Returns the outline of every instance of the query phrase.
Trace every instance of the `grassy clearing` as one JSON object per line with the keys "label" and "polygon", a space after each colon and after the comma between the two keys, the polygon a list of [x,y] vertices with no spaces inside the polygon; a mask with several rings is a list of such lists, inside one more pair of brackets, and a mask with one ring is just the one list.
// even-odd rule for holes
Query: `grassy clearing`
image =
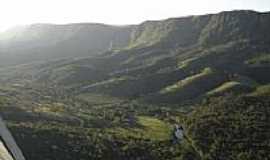
{"label": "grassy clearing", "polygon": [[270,55],[268,54],[262,54],[262,55],[255,57],[244,62],[247,64],[263,64],[270,63]]}
{"label": "grassy clearing", "polygon": [[144,116],[139,116],[137,121],[140,126],[141,127],[131,128],[118,128],[108,129],[108,131],[118,136],[126,138],[131,137],[137,138],[148,139],[158,141],[168,140],[170,138],[171,130],[172,132],[172,127],[171,125],[160,120],[156,118]]}
{"label": "grassy clearing", "polygon": [[5,105],[8,101],[8,98],[4,97],[0,95],[0,107],[5,106]]}
{"label": "grassy clearing", "polygon": [[270,94],[270,84],[266,85],[264,85],[257,88],[254,92],[249,95],[253,96],[269,96]]}
{"label": "grassy clearing", "polygon": [[2,93],[11,91],[15,91],[17,90],[13,87],[9,85],[1,85],[0,83],[0,93],[2,92],[4,92]]}
{"label": "grassy clearing", "polygon": [[190,58],[185,60],[178,63],[178,67],[179,69],[183,69],[187,67],[190,63],[199,58],[195,57],[194,58]]}
{"label": "grassy clearing", "polygon": [[177,82],[176,83],[165,88],[160,91],[161,94],[165,94],[167,93],[174,92],[181,89],[183,87],[187,85],[188,85],[196,80],[200,80],[200,78],[207,76],[214,73],[214,71],[210,68],[205,68],[202,72],[191,76]]}
{"label": "grassy clearing", "polygon": [[91,104],[98,104],[113,103],[118,103],[122,101],[122,100],[118,98],[105,95],[95,94],[87,93],[85,94],[81,94],[77,96],[80,99],[86,101]]}
{"label": "grassy clearing", "polygon": [[239,82],[233,81],[229,81],[231,82],[226,82],[220,86],[211,91],[208,92],[207,95],[214,95],[219,93],[223,93],[234,88],[235,87],[243,85]]}
{"label": "grassy clearing", "polygon": [[60,103],[54,103],[50,104],[41,104],[37,107],[34,108],[34,112],[41,113],[49,113],[53,114],[60,115],[65,112],[66,112],[66,109],[64,104]]}

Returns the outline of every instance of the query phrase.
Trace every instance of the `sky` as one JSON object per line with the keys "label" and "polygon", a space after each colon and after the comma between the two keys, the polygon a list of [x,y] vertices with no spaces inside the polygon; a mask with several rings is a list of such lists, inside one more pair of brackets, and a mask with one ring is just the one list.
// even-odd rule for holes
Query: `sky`
{"label": "sky", "polygon": [[132,24],[137,24],[147,20],[154,20],[165,19],[171,17],[178,17],[192,15],[198,15],[210,13],[216,13],[222,11],[226,11],[238,9],[250,9],[260,11],[270,11],[270,0],[0,0],[0,32],[13,26],[30,24],[35,23],[50,23],[63,24],[68,23],[91,22],[119,25]]}

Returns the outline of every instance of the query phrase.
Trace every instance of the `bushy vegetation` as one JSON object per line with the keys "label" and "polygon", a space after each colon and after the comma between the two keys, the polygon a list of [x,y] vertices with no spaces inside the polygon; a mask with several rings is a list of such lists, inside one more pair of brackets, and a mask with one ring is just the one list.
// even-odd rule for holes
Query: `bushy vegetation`
{"label": "bushy vegetation", "polygon": [[202,72],[191,76],[184,79],[178,82],[177,83],[167,87],[160,92],[163,94],[171,92],[174,92],[178,90],[181,90],[183,86],[184,87],[197,80],[198,81],[200,81],[200,77],[201,78],[205,76],[209,76],[207,75],[212,74],[215,72],[210,68],[205,68]]}
{"label": "bushy vegetation", "polygon": [[258,54],[260,55],[246,61],[247,64],[256,65],[265,65],[270,63],[270,55],[268,54]]}
{"label": "bushy vegetation", "polygon": [[240,83],[242,82],[232,81],[228,81],[230,82],[226,82],[220,86],[208,92],[207,95],[211,96],[224,95],[230,93],[235,93],[233,94],[240,93],[238,94],[242,93],[251,92],[253,89],[254,88],[245,84]]}
{"label": "bushy vegetation", "polygon": [[256,96],[266,96],[266,97],[270,95],[270,85],[261,85],[263,86],[259,86],[255,91],[251,93],[251,95]]}
{"label": "bushy vegetation", "polygon": [[[250,11],[234,11],[211,15],[176,18],[160,21],[149,21],[137,26],[119,27],[101,25],[85,24],[72,26],[67,30],[81,28],[78,32],[70,32],[71,39],[63,41],[62,36],[63,30],[54,30],[54,25],[50,31],[60,36],[61,45],[47,49],[29,56],[27,48],[21,55],[25,58],[13,58],[12,65],[0,69],[0,112],[14,135],[23,152],[28,160],[72,160],[76,159],[125,160],[236,160],[270,159],[269,146],[269,128],[270,84],[269,66],[270,40],[268,32],[270,24],[269,15]],[[184,139],[180,141],[173,141],[174,128],[176,124],[184,126]],[[30,38],[30,43],[23,42],[23,46],[41,44],[43,37],[40,41]],[[86,29],[90,26],[99,31],[91,33]],[[48,30],[43,25],[32,27]],[[110,42],[116,43],[108,49]],[[82,58],[82,56],[96,55],[91,57]],[[28,30],[31,35],[36,31]],[[46,37],[54,41],[55,37]],[[17,37],[23,41],[25,37]]]}
{"label": "bushy vegetation", "polygon": [[225,98],[224,97],[213,100],[207,104],[198,108],[191,114],[186,122],[188,136],[192,141],[192,143],[196,149],[196,151],[200,154],[202,159],[243,159],[247,160],[250,159],[269,159],[269,139],[270,141],[269,134],[270,133],[269,126],[269,115],[270,111],[269,108],[270,104],[269,97],[241,97],[235,98],[235,96],[230,96]]}

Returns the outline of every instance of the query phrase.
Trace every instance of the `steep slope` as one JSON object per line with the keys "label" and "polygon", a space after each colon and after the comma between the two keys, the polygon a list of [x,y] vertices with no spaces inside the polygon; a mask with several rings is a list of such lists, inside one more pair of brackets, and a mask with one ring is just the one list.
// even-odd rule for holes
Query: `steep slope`
{"label": "steep slope", "polygon": [[11,62],[11,64],[22,63],[26,63],[32,62],[36,60],[50,60],[69,57],[83,57],[87,56],[96,55],[102,52],[112,49],[116,49],[124,47],[128,45],[129,41],[130,33],[133,26],[112,26],[101,24],[81,23],[83,24],[52,25],[54,24],[37,24],[15,28],[1,34],[0,37],[1,64]]}
{"label": "steep slope", "polygon": [[[258,85],[270,83],[270,79],[267,73],[269,69],[268,57],[270,52],[270,48],[268,44],[270,35],[264,34],[269,26],[270,13],[261,13],[250,11],[233,11],[231,12],[222,12],[218,14],[180,18],[175,18],[162,21],[149,21],[136,26],[122,27],[113,27],[105,26],[80,24],[63,26],[59,31],[65,31],[68,40],[55,43],[55,48],[68,49],[61,44],[73,43],[68,44],[72,49],[68,48],[72,56],[77,56],[82,55],[75,51],[80,45],[74,48],[74,44],[89,42],[88,46],[99,44],[99,48],[103,48],[104,53],[93,57],[58,60],[47,62],[41,62],[25,65],[26,68],[19,66],[8,70],[17,70],[16,75],[9,79],[15,81],[16,77],[24,77],[32,82],[43,83],[60,86],[78,93],[94,93],[127,98],[149,99],[156,102],[159,100],[166,103],[178,103],[195,98],[207,96],[210,91],[219,91],[224,88],[223,84],[228,84],[239,77],[247,77],[241,80],[242,85],[252,81]],[[114,32],[116,37],[122,37],[122,32],[124,28],[126,30],[124,39],[130,39],[125,43],[115,42],[121,48],[108,50],[108,47],[112,39],[107,39]],[[161,92],[165,89],[191,79],[191,81],[178,89],[174,92],[167,93]],[[238,88],[234,86],[237,89],[229,89],[225,92],[234,92],[243,89],[244,92],[251,92],[255,87],[247,88]],[[215,74],[206,75],[200,74],[205,68],[209,68],[215,72]],[[91,33],[90,30],[95,31],[101,28],[100,32]],[[50,53],[58,55],[59,52],[54,52],[52,49]],[[78,32],[70,32],[71,28]],[[87,37],[87,39],[79,40],[83,37]],[[51,54],[43,54],[48,57]],[[111,28],[118,31],[113,32]],[[77,29],[80,25],[82,29]],[[54,39],[58,41],[59,37]]]}
{"label": "steep slope", "polygon": [[[74,57],[75,59],[56,60],[48,62],[38,62],[26,65],[28,67],[14,66],[18,70],[13,80],[19,77],[25,77],[32,82],[54,84],[80,92],[92,92],[122,97],[135,98],[161,95],[163,89],[196,76],[206,68],[211,68],[219,74],[192,81],[185,86],[186,90],[180,89],[173,93],[167,93],[163,95],[177,96],[178,101],[189,98],[202,96],[216,89],[224,83],[234,81],[235,77],[247,77],[242,82],[251,80],[259,84],[266,84],[270,82],[270,78],[265,74],[269,69],[268,57],[270,50],[268,43],[270,38],[269,34],[264,34],[270,26],[269,21],[270,14],[250,11],[233,11],[231,12],[222,12],[218,14],[169,19],[162,21],[148,21],[136,26],[119,27],[96,24],[74,24],[57,26],[53,25],[33,25],[15,33],[4,41],[8,46],[13,47],[17,54],[24,56],[30,53],[17,52],[16,49],[23,48],[28,52],[31,47],[39,49],[42,53],[29,58],[32,63],[34,58],[43,59]],[[89,55],[91,49],[96,53],[104,53],[97,56],[86,58],[77,58]]]}
{"label": "steep slope", "polygon": [[269,158],[269,132],[270,134],[269,125],[269,97],[239,97],[237,98],[230,96],[229,97],[216,99],[209,103],[196,109],[190,114],[185,122],[187,132],[187,136],[193,146],[200,155],[202,159],[207,159],[211,160],[218,159],[243,159],[248,160]]}
{"label": "steep slope", "polygon": [[269,34],[266,34],[269,26],[270,26],[269,20],[270,18],[269,13],[260,13],[253,11],[249,11],[242,10],[238,11],[222,12],[218,14],[199,16],[193,16],[181,18],[175,18],[162,21],[149,21],[145,22],[140,25],[136,26],[134,31],[132,32],[132,36],[131,41],[133,46],[152,45],[156,43],[160,43],[164,47],[186,47],[198,44],[203,45],[212,45],[212,46],[216,45],[225,44],[229,42],[236,41],[252,41],[252,43],[258,43],[265,44],[269,43],[270,39]]}
{"label": "steep slope", "polygon": [[215,45],[227,43],[233,41],[250,41],[253,43],[258,43],[265,44],[269,43],[270,39],[269,34],[266,34],[269,26],[270,26],[270,21],[269,23],[270,18],[269,13],[260,13],[252,11],[236,11],[232,12],[223,12],[219,14],[212,15],[204,29],[202,30],[200,38],[200,42],[205,45]]}
{"label": "steep slope", "polygon": [[[98,32],[96,37],[102,37],[92,41],[84,28],[82,32],[64,31],[67,25],[57,31],[62,38],[44,35],[36,43],[33,37],[23,43],[18,42],[14,43],[14,47],[20,44],[24,44],[27,49],[28,42],[33,43],[37,49],[41,49],[43,54],[46,58],[38,56],[39,60],[26,57],[28,63],[0,68],[0,111],[4,118],[8,120],[9,126],[28,160],[61,159],[71,160],[78,159],[149,159],[153,160],[174,159],[184,160],[189,159],[225,160],[230,159],[269,159],[269,123],[270,63],[269,58],[270,52],[268,28],[270,14],[250,11],[233,11],[210,15],[168,19],[163,21],[149,21],[126,30],[129,34],[125,43],[117,45],[110,45],[110,34],[106,30],[106,36]],[[80,36],[89,40],[89,46],[99,43],[102,51],[98,55],[86,57],[74,51],[86,45],[80,46]],[[172,128],[176,124],[184,125],[184,140],[177,144],[171,142],[174,133]],[[58,47],[64,52],[56,52]],[[25,53],[15,51],[19,54],[29,55]],[[49,54],[57,54],[56,58]],[[103,43],[97,42],[104,38]],[[53,48],[50,42],[55,43]]]}
{"label": "steep slope", "polygon": [[269,13],[260,13],[252,11],[234,11],[230,12],[222,12],[218,14],[199,16],[193,16],[181,18],[174,18],[161,21],[147,21],[139,25],[123,26],[113,26],[101,24],[82,23],[80,24],[55,25],[51,24],[35,24],[27,26],[21,26],[0,34],[0,47],[1,65],[8,64],[28,63],[37,60],[50,60],[69,57],[82,57],[96,55],[112,49],[135,48],[143,48],[147,47],[167,49],[180,49],[197,46],[212,46],[224,44],[231,42],[248,42],[252,44],[256,43],[262,45],[267,45],[270,40],[270,35],[266,34],[269,27]]}
{"label": "steep slope", "polygon": [[163,47],[185,47],[189,46],[194,45],[197,43],[200,36],[201,31],[207,24],[209,20],[210,16],[202,16],[198,17],[194,17],[178,18],[170,19],[162,21],[149,21],[145,22],[140,25],[136,26],[134,32],[133,30],[131,42],[132,46],[137,46],[152,45],[156,43],[160,43]]}

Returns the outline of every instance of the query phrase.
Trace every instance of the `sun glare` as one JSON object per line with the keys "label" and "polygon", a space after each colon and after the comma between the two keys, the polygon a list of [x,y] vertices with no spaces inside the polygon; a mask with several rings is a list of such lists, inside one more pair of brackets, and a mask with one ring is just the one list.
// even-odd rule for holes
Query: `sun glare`
{"label": "sun glare", "polygon": [[228,0],[222,0],[218,1],[214,0],[201,1],[193,0],[186,1],[178,0],[163,1],[151,0],[139,0],[135,1],[117,0],[112,1],[104,0],[49,0],[44,1],[40,0],[26,0],[22,1],[18,0],[10,0],[6,1],[1,1],[0,14],[1,23],[0,28],[0,32],[13,26],[25,24],[38,23],[61,23],[94,22],[113,24],[132,24],[139,23],[146,20],[153,20],[162,19],[170,17],[177,17],[195,14],[203,14],[217,12],[224,10],[229,10],[241,8],[251,9],[255,9],[259,11],[265,11],[270,9],[269,0],[240,0],[236,1]]}

